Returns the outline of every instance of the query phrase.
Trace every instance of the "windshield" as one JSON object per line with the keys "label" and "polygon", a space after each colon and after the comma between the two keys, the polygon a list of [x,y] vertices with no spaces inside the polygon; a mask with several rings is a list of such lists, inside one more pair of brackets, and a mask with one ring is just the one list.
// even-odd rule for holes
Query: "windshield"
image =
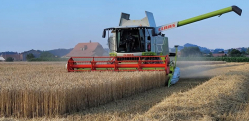
{"label": "windshield", "polygon": [[144,32],[145,34],[145,29],[121,29],[117,31],[116,32],[117,49],[117,52],[144,52],[145,50],[145,37]]}

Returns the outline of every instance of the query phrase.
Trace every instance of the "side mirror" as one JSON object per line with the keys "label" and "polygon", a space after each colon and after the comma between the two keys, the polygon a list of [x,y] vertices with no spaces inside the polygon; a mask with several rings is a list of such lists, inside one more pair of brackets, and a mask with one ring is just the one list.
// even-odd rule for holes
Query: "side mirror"
{"label": "side mirror", "polygon": [[105,38],[106,36],[106,30],[104,29],[102,36],[102,38]]}
{"label": "side mirror", "polygon": [[148,35],[147,40],[151,40],[151,37],[149,36]]}

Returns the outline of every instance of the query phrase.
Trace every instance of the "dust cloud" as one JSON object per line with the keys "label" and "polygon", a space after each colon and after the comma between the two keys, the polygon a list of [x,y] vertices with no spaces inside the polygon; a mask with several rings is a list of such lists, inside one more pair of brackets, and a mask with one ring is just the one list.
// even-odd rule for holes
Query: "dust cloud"
{"label": "dust cloud", "polygon": [[234,66],[241,65],[241,63],[228,63],[221,61],[186,61],[181,61],[177,62],[177,67],[181,68],[180,69],[180,78],[206,78],[210,77],[210,78],[217,75],[225,73],[234,68]]}

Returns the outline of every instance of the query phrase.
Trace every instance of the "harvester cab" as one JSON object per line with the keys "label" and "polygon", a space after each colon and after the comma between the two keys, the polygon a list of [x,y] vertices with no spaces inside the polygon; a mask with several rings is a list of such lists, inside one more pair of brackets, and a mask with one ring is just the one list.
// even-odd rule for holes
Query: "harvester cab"
{"label": "harvester cab", "polygon": [[[140,20],[130,20],[129,17],[130,15],[125,13],[121,13],[120,21],[118,27],[113,27],[104,29],[102,37],[105,38],[106,36],[107,31],[108,33],[108,43],[110,51],[110,56],[151,56],[160,55],[160,53],[163,53],[163,55],[168,55],[168,42],[167,37],[163,37],[165,36],[161,34],[158,34],[156,25],[154,19],[153,14],[150,12],[145,11],[146,17]],[[164,47],[163,49],[163,45],[167,45]],[[109,34],[111,33],[112,35]]]}
{"label": "harvester cab", "polygon": [[[232,11],[241,16],[242,11],[239,7],[235,6],[224,8],[219,10],[208,13],[184,20],[171,23],[160,26],[156,26],[156,24],[152,13],[145,10],[146,17],[140,20],[130,20],[130,14],[125,13],[121,13],[121,15],[118,27],[112,27],[104,29],[102,37],[104,38],[108,35],[108,43],[110,52],[108,57],[71,57],[68,62],[67,66],[68,72],[81,71],[164,71],[169,78],[167,85],[175,84],[179,80],[180,72],[180,68],[176,67],[177,53],[177,46],[175,46],[176,50],[175,53],[169,53],[168,38],[161,32],[171,29],[186,25],[195,22],[212,17],[216,16],[220,16],[225,13],[232,12]],[[78,58],[83,58],[85,61],[74,61]],[[176,56],[172,58],[168,56]],[[173,59],[174,61],[169,62]]]}

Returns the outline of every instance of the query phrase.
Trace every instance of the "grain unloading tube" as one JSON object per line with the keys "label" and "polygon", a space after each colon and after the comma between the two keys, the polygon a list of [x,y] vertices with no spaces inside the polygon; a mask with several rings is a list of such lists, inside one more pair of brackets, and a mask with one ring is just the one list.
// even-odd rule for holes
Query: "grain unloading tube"
{"label": "grain unloading tube", "polygon": [[192,23],[203,20],[209,18],[216,16],[220,16],[225,13],[232,12],[232,11],[239,15],[240,17],[242,13],[242,9],[238,8],[240,7],[235,6],[231,6],[231,7],[224,8],[219,10],[204,14],[191,18],[184,20],[176,22],[172,22],[174,23],[164,25],[157,27],[158,32],[160,32],[174,28],[186,25]]}

